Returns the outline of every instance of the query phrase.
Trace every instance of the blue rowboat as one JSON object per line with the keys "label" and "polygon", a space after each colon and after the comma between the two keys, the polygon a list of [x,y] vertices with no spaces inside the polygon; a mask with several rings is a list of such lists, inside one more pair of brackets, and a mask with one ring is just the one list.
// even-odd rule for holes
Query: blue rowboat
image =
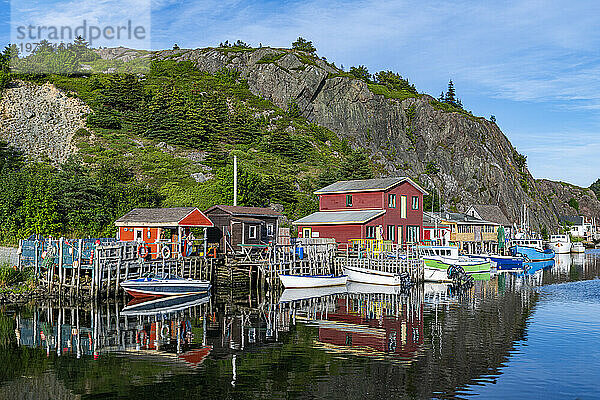
{"label": "blue rowboat", "polygon": [[469,258],[473,258],[488,259],[495,263],[497,270],[522,270],[524,261],[525,261],[523,257],[506,256],[498,255],[476,254],[468,254]]}
{"label": "blue rowboat", "polygon": [[515,245],[509,248],[513,256],[519,256],[524,258],[526,262],[531,261],[543,261],[550,260],[554,259],[555,255],[554,251],[548,249],[546,250],[541,250],[536,248],[519,245]]}
{"label": "blue rowboat", "polygon": [[126,292],[134,297],[142,298],[145,297],[155,297],[181,295],[197,294],[206,292],[210,289],[211,285],[208,281],[185,279],[175,275],[164,274],[156,274],[150,273],[140,278],[124,281],[120,285]]}

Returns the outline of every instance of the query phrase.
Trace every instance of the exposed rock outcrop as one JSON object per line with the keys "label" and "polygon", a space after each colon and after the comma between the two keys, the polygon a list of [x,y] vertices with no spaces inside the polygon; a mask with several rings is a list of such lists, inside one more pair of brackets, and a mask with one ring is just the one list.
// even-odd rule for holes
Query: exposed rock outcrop
{"label": "exposed rock outcrop", "polygon": [[[518,221],[522,204],[527,204],[533,225],[557,226],[557,215],[563,212],[562,206],[550,204],[556,200],[547,196],[547,185],[539,186],[525,167],[518,164],[516,151],[495,123],[469,115],[445,112],[434,107],[430,96],[424,95],[402,100],[390,99],[372,92],[365,82],[350,77],[324,60],[286,49],[262,48],[237,52],[223,49],[167,50],[154,53],[156,58],[192,61],[201,71],[214,72],[222,68],[237,69],[247,81],[252,92],[266,98],[284,109],[292,102],[297,104],[306,118],[350,139],[353,146],[369,149],[373,159],[382,165],[386,175],[408,175],[419,180],[427,188],[439,190],[447,207],[451,209],[464,210],[471,204],[498,204],[512,221]],[[582,211],[598,212],[600,202],[591,198],[588,206],[582,207]],[[104,59],[120,58],[114,52],[101,54]],[[132,53],[123,51],[130,58]]]}
{"label": "exposed rock outcrop", "polygon": [[86,116],[91,110],[83,101],[69,96],[51,84],[39,85],[16,81],[11,87],[4,90],[0,99],[0,138],[20,149],[29,157],[35,159],[48,159],[53,162],[63,162],[76,150],[72,144],[76,131],[85,127]]}

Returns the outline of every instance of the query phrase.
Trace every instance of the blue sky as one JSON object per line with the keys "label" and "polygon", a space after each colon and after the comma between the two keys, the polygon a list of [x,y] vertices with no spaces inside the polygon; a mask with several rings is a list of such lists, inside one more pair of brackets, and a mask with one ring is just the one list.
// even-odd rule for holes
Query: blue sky
{"label": "blue sky", "polygon": [[[313,41],[320,55],[346,67],[363,64],[372,72],[385,69],[398,72],[415,84],[419,90],[437,96],[452,78],[464,106],[475,114],[485,116],[495,115],[499,126],[521,153],[527,155],[529,168],[536,178],[548,178],[588,186],[600,176],[600,162],[596,159],[600,153],[600,50],[600,2],[592,1],[563,2],[526,0],[497,2],[481,1],[300,1],[250,1],[222,0],[218,1],[150,0],[152,9],[152,48],[170,48],[174,43],[190,48],[215,45],[222,41],[241,39],[251,44],[287,47],[300,35]],[[68,18],[77,18],[86,10],[97,10],[99,15],[127,12],[135,14],[149,0],[122,0],[120,9],[115,9],[113,0],[35,0],[50,10],[59,10]],[[0,42],[9,43],[10,1],[0,0]],[[30,0],[15,0],[21,7]]]}

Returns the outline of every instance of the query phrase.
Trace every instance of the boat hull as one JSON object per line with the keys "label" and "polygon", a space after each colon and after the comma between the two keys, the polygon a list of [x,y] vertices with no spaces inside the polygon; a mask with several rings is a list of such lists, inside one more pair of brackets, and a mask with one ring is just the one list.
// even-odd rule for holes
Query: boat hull
{"label": "boat hull", "polygon": [[526,261],[544,261],[554,259],[555,254],[553,250],[548,250],[542,251],[531,247],[516,245],[510,248],[511,252],[514,256],[519,256],[524,257]]}
{"label": "boat hull", "polygon": [[347,292],[346,286],[339,285],[337,286],[313,287],[314,288],[286,288],[283,292],[279,299],[279,303],[286,303],[296,301],[329,296],[334,295],[342,294]]}
{"label": "boat hull", "polygon": [[523,269],[524,258],[520,257],[505,256],[495,255],[469,255],[469,257],[483,259],[488,259],[496,264],[496,268],[503,271],[510,270],[519,270]]}
{"label": "boat hull", "polygon": [[338,276],[330,275],[313,275],[309,276],[287,275],[280,274],[279,277],[282,283],[285,288],[305,288],[324,287],[345,285],[349,277],[345,275]]}
{"label": "boat hull", "polygon": [[448,268],[452,265],[461,266],[468,275],[472,275],[475,280],[487,280],[490,278],[491,266],[491,262],[487,261],[479,262],[465,262],[459,261],[452,263],[430,258],[424,258],[425,267],[424,270],[424,277],[425,281],[434,282],[447,282],[451,281],[448,277]]}
{"label": "boat hull", "polygon": [[550,250],[554,251],[555,254],[565,254],[570,253],[572,248],[572,244],[567,242],[549,242],[546,247]]}
{"label": "boat hull", "polygon": [[210,282],[204,281],[188,281],[184,280],[170,281],[145,281],[131,280],[120,283],[121,287],[130,295],[137,298],[170,296],[179,295],[188,295],[206,293],[211,287]]}
{"label": "boat hull", "polygon": [[579,246],[573,245],[571,249],[571,252],[574,253],[585,253],[585,246]]}
{"label": "boat hull", "polygon": [[393,273],[363,268],[351,267],[343,267],[344,274],[348,275],[348,281],[372,284],[393,286],[402,285],[402,278],[398,275]]}

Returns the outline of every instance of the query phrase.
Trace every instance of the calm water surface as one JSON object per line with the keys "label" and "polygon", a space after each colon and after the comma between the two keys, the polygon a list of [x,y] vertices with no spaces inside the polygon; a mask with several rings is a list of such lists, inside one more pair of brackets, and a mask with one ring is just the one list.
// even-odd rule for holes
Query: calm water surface
{"label": "calm water surface", "polygon": [[600,276],[600,253],[593,251],[584,255],[560,256],[553,266],[533,268],[526,274],[504,274],[476,283],[475,287],[462,293],[444,284],[426,284],[403,293],[394,289],[355,284],[319,292],[300,290],[264,294],[248,287],[218,288],[209,296],[184,298],[172,301],[126,305],[127,299],[75,308],[62,304],[40,304],[0,310],[0,398],[125,398],[138,399],[229,398],[374,399],[397,398],[600,398]]}

